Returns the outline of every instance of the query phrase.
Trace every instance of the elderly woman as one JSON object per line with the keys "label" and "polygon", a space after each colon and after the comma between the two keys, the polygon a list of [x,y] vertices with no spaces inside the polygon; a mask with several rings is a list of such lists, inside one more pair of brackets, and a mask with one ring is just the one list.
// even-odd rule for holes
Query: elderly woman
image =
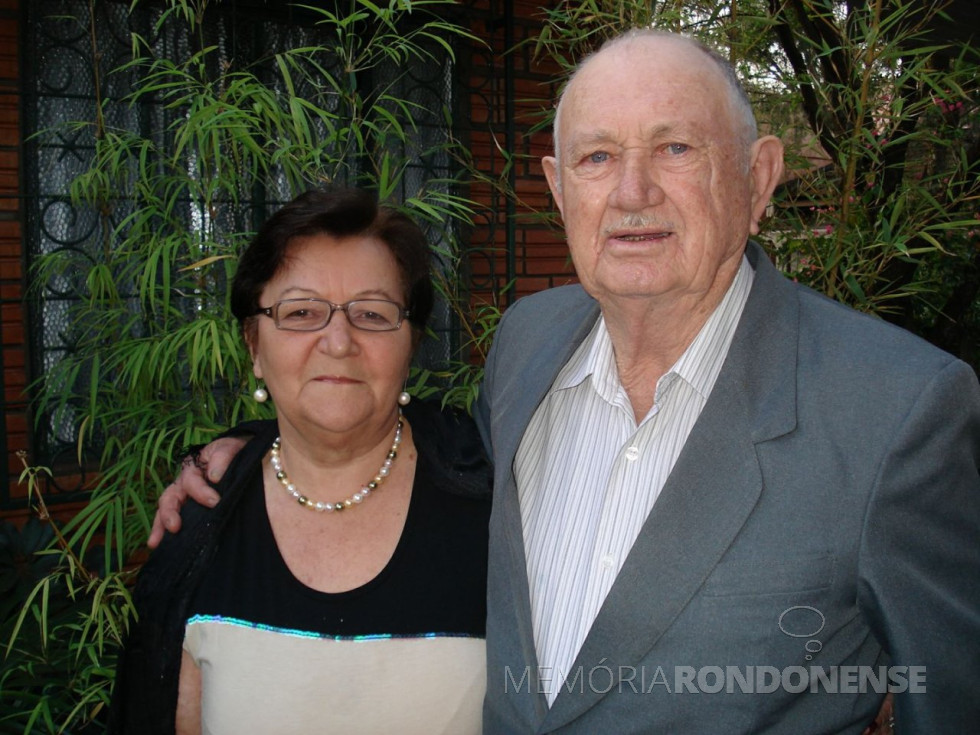
{"label": "elderly woman", "polygon": [[402,389],[433,302],[427,243],[420,229],[404,215],[376,205],[372,196],[355,188],[304,193],[268,219],[241,258],[232,289],[232,311],[241,324],[255,374],[267,387],[256,391],[256,400],[274,399],[277,420],[252,424],[254,438],[240,451],[218,487],[222,500],[212,511],[189,502],[184,514],[184,533],[167,538],[143,569],[136,593],[139,616],[120,666],[112,710],[112,728],[126,733],[373,733],[478,733],[485,682],[485,592],[490,473],[472,423],[411,399]]}

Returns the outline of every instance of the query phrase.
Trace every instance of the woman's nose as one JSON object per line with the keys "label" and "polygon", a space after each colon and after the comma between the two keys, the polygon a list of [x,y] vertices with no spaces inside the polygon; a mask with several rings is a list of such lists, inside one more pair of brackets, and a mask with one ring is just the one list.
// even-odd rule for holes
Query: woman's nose
{"label": "woman's nose", "polygon": [[353,328],[347,318],[346,313],[339,310],[335,310],[329,322],[319,333],[318,347],[330,355],[336,357],[343,357],[350,353],[354,347]]}

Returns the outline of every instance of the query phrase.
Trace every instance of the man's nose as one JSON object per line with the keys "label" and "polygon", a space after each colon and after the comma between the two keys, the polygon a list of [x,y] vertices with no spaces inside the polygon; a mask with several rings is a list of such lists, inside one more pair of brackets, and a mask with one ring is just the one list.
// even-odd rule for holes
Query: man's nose
{"label": "man's nose", "polygon": [[630,150],[623,155],[617,184],[612,194],[612,204],[623,211],[639,211],[662,202],[664,198],[664,192],[661,187],[655,164],[646,151]]}

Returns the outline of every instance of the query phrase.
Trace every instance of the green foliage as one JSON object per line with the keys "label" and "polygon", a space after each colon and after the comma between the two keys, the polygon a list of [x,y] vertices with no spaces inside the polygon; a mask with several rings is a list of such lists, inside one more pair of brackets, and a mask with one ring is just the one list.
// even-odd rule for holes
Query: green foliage
{"label": "green foliage", "polygon": [[553,4],[535,46],[538,54],[551,56],[567,71],[579,57],[625,29],[651,26],[695,35],[731,60],[745,80],[763,130],[779,135],[787,147],[787,161],[793,178],[779,190],[764,235],[773,257],[788,274],[849,305],[893,321],[980,366],[980,205],[980,102],[977,49],[947,40],[933,30],[948,3],[922,3],[911,0],[867,0],[845,3],[838,0],[667,0],[652,3],[635,0],[590,0]]}
{"label": "green foliage", "polygon": [[[500,303],[510,284],[505,285],[497,294],[494,302],[472,303],[458,278],[449,278],[444,271],[436,274],[437,288],[461,316],[460,327],[463,333],[463,341],[460,359],[453,360],[445,371],[434,374],[423,371],[412,372],[415,379],[411,392],[424,398],[437,392],[441,393],[443,405],[453,405],[471,412],[478,394],[478,388],[484,374],[484,366],[497,325],[503,313]],[[453,274],[462,272],[458,266],[447,270]],[[433,383],[439,386],[438,390]]]}
{"label": "green foliage", "polygon": [[[150,132],[110,127],[110,109],[120,100],[99,99],[91,119],[71,122],[69,132],[93,143],[92,164],[71,183],[72,203],[97,213],[98,224],[86,246],[43,256],[33,274],[35,288],[69,288],[74,299],[68,332],[73,350],[37,383],[37,415],[52,425],[76,427],[80,457],[98,453],[98,480],[90,501],[58,534],[50,568],[27,587],[15,587],[20,610],[5,617],[4,726],[10,730],[75,731],[102,716],[112,679],[112,662],[133,611],[127,588],[133,554],[145,543],[156,498],[168,482],[185,447],[206,442],[231,424],[272,413],[249,398],[256,384],[238,326],[229,313],[228,291],[238,255],[254,228],[279,202],[326,181],[351,182],[377,191],[380,199],[405,207],[440,237],[440,257],[456,262],[455,230],[469,222],[471,203],[455,194],[456,181],[448,177],[410,185],[406,174],[420,157],[461,158],[451,137],[420,150],[416,124],[421,108],[403,91],[405,70],[453,58],[453,40],[470,36],[444,18],[446,1],[351,0],[344,11],[297,5],[317,40],[247,65],[227,61],[206,33],[214,0],[168,0],[150,35],[132,34],[132,58],[109,73],[133,81],[125,104],[165,122]],[[175,30],[188,40],[189,50],[182,58],[161,53],[158,34]],[[450,276],[443,281],[452,306],[462,310],[466,298]],[[425,371],[419,373],[419,392],[430,392]]]}
{"label": "green foliage", "polygon": [[[938,11],[910,2],[868,2],[845,18],[834,3],[810,0],[791,10],[788,5],[769,18],[790,59],[781,81],[798,97],[796,119],[782,120],[783,135],[797,145],[789,150],[797,162],[819,142],[830,163],[820,168],[798,167],[799,179],[781,192],[769,239],[782,263],[801,280],[848,304],[898,323],[977,364],[978,324],[974,315],[979,262],[976,236],[980,185],[978,58],[974,49],[932,42],[930,30],[939,18]],[[963,289],[972,289],[974,297],[961,304]],[[805,123],[804,134],[791,134]],[[789,31],[801,24],[805,33]]]}
{"label": "green foliage", "polygon": [[[32,277],[37,288],[58,288],[76,299],[67,330],[73,350],[37,384],[39,419],[76,430],[79,458],[98,455],[98,483],[86,508],[61,530],[32,521],[20,532],[0,527],[0,633],[5,650],[0,683],[0,732],[81,732],[98,727],[111,685],[113,660],[133,610],[128,591],[135,551],[144,543],[156,498],[171,476],[183,447],[207,441],[231,423],[269,413],[248,398],[255,386],[247,354],[228,310],[228,284],[247,236],[278,202],[321,182],[344,181],[375,189],[382,200],[397,200],[434,232],[439,291],[462,326],[457,360],[444,370],[415,369],[411,391],[471,407],[501,307],[473,303],[459,274],[467,272],[457,233],[467,225],[475,205],[458,193],[465,178],[514,196],[506,180],[519,154],[499,149],[508,167],[499,179],[486,176],[452,137],[420,149],[417,121],[424,111],[399,86],[404,70],[453,57],[454,39],[470,37],[447,20],[443,0],[346,0],[329,11],[315,3],[299,6],[318,38],[251,64],[227,61],[207,34],[208,20],[220,0],[166,0],[150,33],[132,35],[132,58],[111,73],[131,81],[127,105],[165,122],[151,133],[109,126],[114,100],[99,100],[89,120],[74,121],[67,132],[92,142],[92,164],[72,183],[72,200],[96,213],[98,223],[85,247],[43,257]],[[977,364],[980,360],[980,184],[980,106],[976,52],[930,36],[937,7],[908,0],[662,0],[566,0],[548,5],[541,34],[529,43],[567,69],[606,38],[631,27],[654,26],[695,34],[730,58],[747,80],[763,128],[783,137],[794,178],[781,189],[763,235],[773,255],[788,274],[842,301],[901,323]],[[410,185],[413,158],[449,161],[457,174]],[[190,50],[180,58],[166,55],[155,40],[162,29],[183,28]],[[39,507],[38,470],[26,476]],[[133,9],[154,3],[132,0]]]}
{"label": "green foliage", "polygon": [[77,723],[79,732],[87,731],[84,724],[95,721],[105,709],[112,680],[116,652],[124,637],[133,610],[128,585],[133,572],[108,572],[99,569],[100,557],[93,547],[84,561],[56,527],[42,522],[51,520],[38,486],[45,469],[27,467],[20,477],[27,484],[30,501],[35,504],[39,518],[31,518],[20,531],[9,522],[0,527],[0,586],[4,602],[0,607],[0,634],[4,663],[0,677],[0,733],[45,731],[65,733],[71,723]]}

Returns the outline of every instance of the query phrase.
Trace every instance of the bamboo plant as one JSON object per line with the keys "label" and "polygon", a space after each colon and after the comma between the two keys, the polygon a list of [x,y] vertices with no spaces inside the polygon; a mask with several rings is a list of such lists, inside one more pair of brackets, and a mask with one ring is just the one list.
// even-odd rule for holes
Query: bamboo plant
{"label": "bamboo plant", "polygon": [[[465,160],[451,131],[434,139],[419,134],[418,119],[449,118],[449,110],[423,110],[402,82],[407,70],[433,67],[445,74],[457,48],[474,40],[452,21],[452,1],[351,0],[333,8],[296,6],[307,30],[302,43],[246,64],[225,56],[210,34],[215,0],[167,0],[146,34],[133,33],[131,58],[107,75],[124,77],[131,90],[123,103],[156,122],[134,130],[111,126],[109,109],[121,100],[98,97],[91,118],[68,123],[71,133],[92,142],[91,162],[71,184],[71,203],[94,213],[98,223],[85,246],[42,256],[32,276],[36,288],[71,289],[75,302],[70,311],[71,353],[51,367],[35,387],[40,420],[75,427],[80,460],[94,453],[98,478],[88,503],[58,534],[49,555],[56,563],[38,578],[20,610],[3,621],[4,666],[0,681],[0,731],[81,731],[102,721],[110,692],[114,658],[133,613],[128,593],[158,496],[176,470],[183,447],[206,442],[239,420],[270,415],[248,398],[256,385],[237,325],[229,311],[228,292],[237,256],[258,224],[281,203],[308,188],[334,181],[373,189],[381,200],[406,209],[432,232],[436,259],[445,264],[442,281],[446,304],[466,319],[465,293],[449,271],[459,258],[456,240],[467,226],[473,205],[459,192],[465,171],[450,162]],[[448,162],[436,174],[422,180],[412,170],[422,159]],[[187,52],[178,56],[159,40],[170,33],[186,39]],[[76,21],[89,24],[93,58],[100,58],[95,13]],[[42,501],[39,469],[29,469],[33,500]],[[420,393],[436,378],[432,371],[419,371]],[[110,87],[108,78],[96,80],[96,91]],[[134,0],[132,10],[157,4]]]}

